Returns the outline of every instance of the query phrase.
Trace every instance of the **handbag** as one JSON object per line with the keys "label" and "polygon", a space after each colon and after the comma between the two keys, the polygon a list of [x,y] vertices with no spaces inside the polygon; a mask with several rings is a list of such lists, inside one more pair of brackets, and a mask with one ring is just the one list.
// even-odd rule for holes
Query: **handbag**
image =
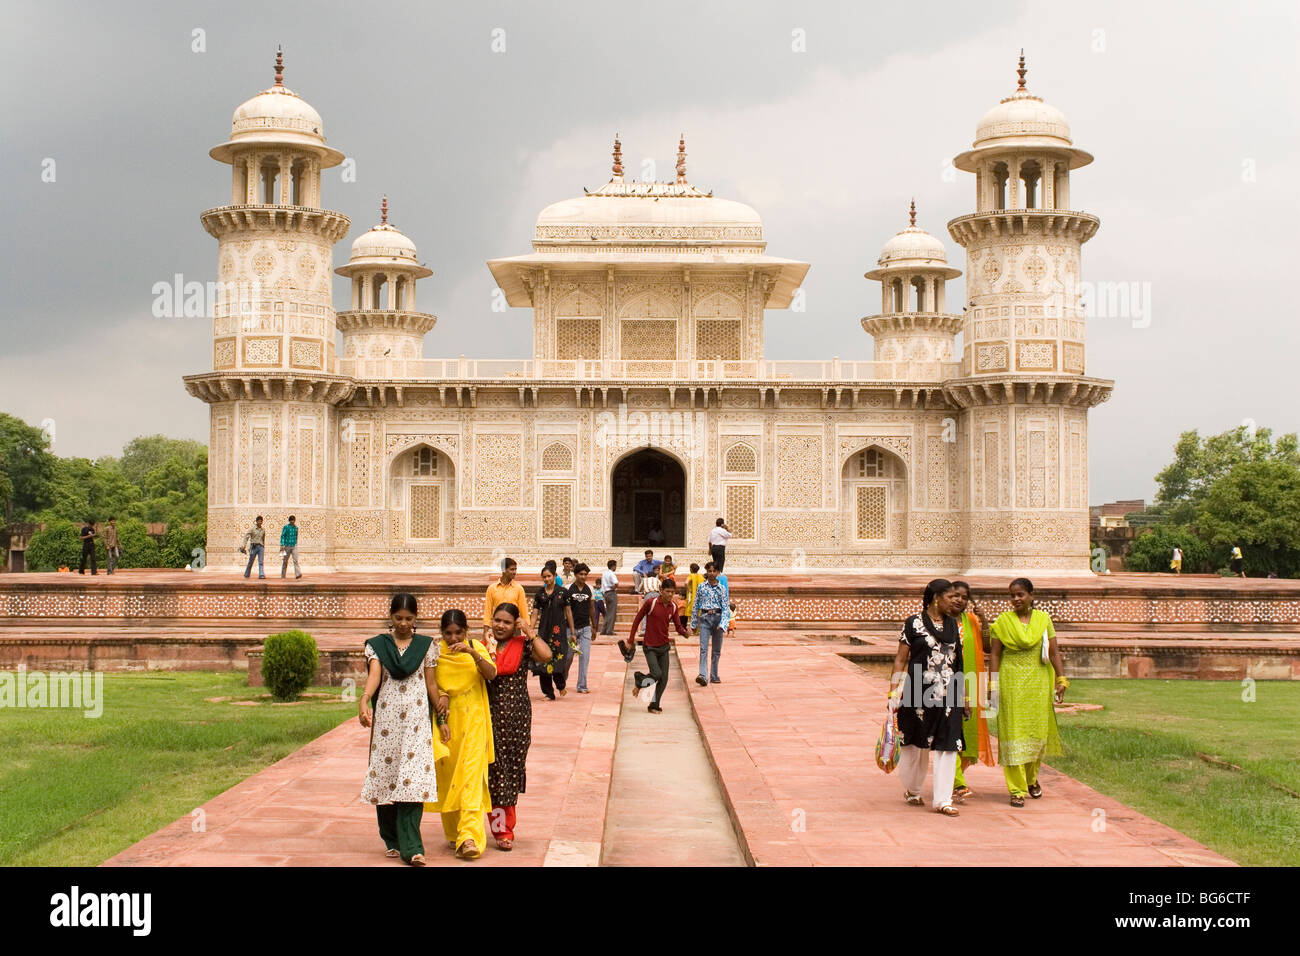
{"label": "handbag", "polygon": [[895,712],[891,711],[882,727],[876,746],[875,758],[878,767],[886,773],[891,773],[897,766],[899,760],[901,747]]}

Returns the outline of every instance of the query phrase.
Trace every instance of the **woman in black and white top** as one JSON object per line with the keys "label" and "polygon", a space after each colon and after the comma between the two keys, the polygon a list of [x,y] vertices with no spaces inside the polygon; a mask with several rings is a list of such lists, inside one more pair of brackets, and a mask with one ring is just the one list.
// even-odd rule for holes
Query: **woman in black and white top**
{"label": "woman in black and white top", "polygon": [[959,814],[951,802],[957,759],[964,748],[963,719],[970,711],[964,697],[962,645],[958,623],[950,613],[953,586],[946,579],[935,579],[928,584],[923,595],[923,611],[910,617],[903,625],[889,700],[890,710],[895,710],[902,747],[898,770],[908,805],[924,806],[920,793],[933,750],[935,754],[932,797],[936,811],[953,817]]}

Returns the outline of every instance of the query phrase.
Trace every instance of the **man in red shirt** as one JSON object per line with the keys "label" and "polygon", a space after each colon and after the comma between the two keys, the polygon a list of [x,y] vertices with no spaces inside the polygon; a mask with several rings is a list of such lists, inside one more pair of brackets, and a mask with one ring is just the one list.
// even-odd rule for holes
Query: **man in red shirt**
{"label": "man in red shirt", "polygon": [[638,671],[634,673],[634,686],[636,690],[651,683],[656,685],[654,700],[648,707],[650,713],[662,713],[660,702],[668,680],[668,665],[670,646],[668,627],[670,623],[682,637],[688,637],[687,632],[681,624],[675,599],[675,580],[666,577],[660,584],[658,596],[641,604],[632,623],[629,640],[630,649],[635,652],[638,629],[643,619],[646,625],[642,643],[649,671],[648,675]]}

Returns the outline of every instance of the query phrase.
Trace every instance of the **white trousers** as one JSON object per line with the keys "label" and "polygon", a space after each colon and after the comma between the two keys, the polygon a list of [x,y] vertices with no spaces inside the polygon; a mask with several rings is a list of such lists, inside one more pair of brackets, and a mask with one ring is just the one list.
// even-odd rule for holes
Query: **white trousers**
{"label": "white trousers", "polygon": [[[937,809],[951,804],[958,755],[958,751],[934,751],[934,770],[932,784],[932,806]],[[897,771],[905,790],[920,795],[930,760],[931,750],[905,744],[902,748]]]}

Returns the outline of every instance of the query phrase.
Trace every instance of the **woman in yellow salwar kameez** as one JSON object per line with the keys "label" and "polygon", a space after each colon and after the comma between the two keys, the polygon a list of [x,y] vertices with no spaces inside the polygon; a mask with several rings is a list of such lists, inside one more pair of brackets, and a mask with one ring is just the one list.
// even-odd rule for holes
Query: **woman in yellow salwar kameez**
{"label": "woman in yellow salwar kameez", "polygon": [[451,734],[445,745],[436,733],[433,740],[437,783],[437,801],[425,804],[425,810],[440,812],[445,836],[461,859],[474,859],[481,855],[486,845],[485,816],[492,807],[488,781],[488,768],[494,759],[493,734],[486,682],[495,678],[496,670],[491,651],[482,642],[469,638],[467,616],[460,609],[449,609],[441,616],[437,687],[450,698],[446,722]]}
{"label": "woman in yellow salwar kameez", "polygon": [[980,604],[972,600],[969,584],[955,580],[952,584],[951,613],[957,618],[962,639],[965,683],[965,699],[971,703],[971,715],[963,720],[963,740],[965,747],[960,754],[955,775],[953,796],[960,802],[975,794],[967,784],[963,773],[966,768],[977,762],[990,766],[995,766],[988,725],[984,712],[986,671],[984,654],[987,648],[987,622]]}
{"label": "woman in yellow salwar kameez", "polygon": [[1040,798],[1043,791],[1037,780],[1038,769],[1043,757],[1062,753],[1053,703],[1061,701],[1070,683],[1063,673],[1063,662],[1051,620],[1047,613],[1033,608],[1033,585],[1027,578],[1016,578],[1009,587],[1012,610],[1001,614],[991,627],[993,675],[990,692],[997,712],[999,762],[1003,767],[1012,807],[1024,807],[1024,797]]}

